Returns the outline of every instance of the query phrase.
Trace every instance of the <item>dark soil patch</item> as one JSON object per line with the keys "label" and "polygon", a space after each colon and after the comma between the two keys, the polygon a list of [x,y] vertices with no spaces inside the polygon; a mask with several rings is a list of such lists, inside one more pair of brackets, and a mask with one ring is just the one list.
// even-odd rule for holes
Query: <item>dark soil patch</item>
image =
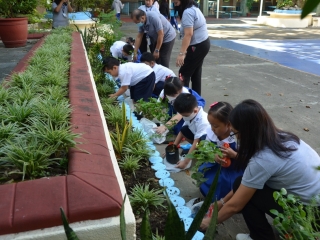
{"label": "dark soil patch", "polygon": [[[131,194],[131,189],[137,184],[149,184],[149,189],[163,189],[159,184],[159,180],[155,178],[155,172],[151,168],[149,164],[142,167],[135,172],[135,176],[132,174],[129,175],[123,172],[122,173],[124,180],[125,186],[129,195]],[[167,216],[168,211],[167,210],[167,204],[166,202],[163,204],[166,208],[150,209],[150,214],[149,218],[153,234],[158,233],[159,236],[164,236],[165,223]],[[141,221],[143,216],[143,212],[133,209],[136,220],[137,221],[136,226],[136,230],[137,240],[141,239],[140,238],[140,231]]]}

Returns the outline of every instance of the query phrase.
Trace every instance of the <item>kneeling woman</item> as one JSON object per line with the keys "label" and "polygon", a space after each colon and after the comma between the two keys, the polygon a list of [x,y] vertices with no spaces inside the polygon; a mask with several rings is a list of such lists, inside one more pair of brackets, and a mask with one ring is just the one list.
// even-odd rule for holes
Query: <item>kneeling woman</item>
{"label": "kneeling woman", "polygon": [[[311,147],[292,133],[280,130],[274,124],[272,120],[264,108],[257,102],[253,100],[245,100],[236,106],[231,112],[229,116],[233,132],[235,133],[239,142],[238,154],[235,160],[239,169],[244,169],[244,176],[236,179],[232,191],[227,194],[222,200],[218,202],[219,211],[218,216],[218,224],[226,220],[236,213],[241,212],[250,231],[250,234],[238,234],[236,240],[270,240],[275,239],[273,231],[266,218],[265,214],[276,217],[270,213],[270,209],[275,209],[280,212],[284,211],[275,201],[273,197],[273,192],[285,188],[288,193],[299,197],[303,204],[309,204],[313,197],[320,194],[320,172],[315,169],[320,163],[320,157]],[[204,230],[209,226],[210,218],[204,218],[201,227]]]}

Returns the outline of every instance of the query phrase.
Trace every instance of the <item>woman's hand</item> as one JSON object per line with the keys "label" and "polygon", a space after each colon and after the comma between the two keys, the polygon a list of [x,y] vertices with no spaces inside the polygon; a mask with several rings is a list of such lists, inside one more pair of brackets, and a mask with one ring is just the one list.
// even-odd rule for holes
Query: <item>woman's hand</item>
{"label": "woman's hand", "polygon": [[182,67],[184,64],[185,54],[179,54],[176,61],[176,66],[178,67]]}
{"label": "woman's hand", "polygon": [[167,129],[167,127],[163,125],[160,126],[156,128],[155,129],[156,133],[159,134],[163,134]]}

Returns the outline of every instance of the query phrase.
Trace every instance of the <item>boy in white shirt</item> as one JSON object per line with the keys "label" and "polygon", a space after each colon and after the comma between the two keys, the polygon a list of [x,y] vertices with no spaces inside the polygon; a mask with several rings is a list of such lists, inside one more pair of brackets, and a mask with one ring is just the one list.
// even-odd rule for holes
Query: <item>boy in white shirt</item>
{"label": "boy in white shirt", "polygon": [[155,59],[152,53],[148,52],[146,52],[141,55],[140,62],[144,63],[148,65],[153,68],[153,70],[155,73],[156,78],[155,83],[155,87],[153,91],[153,94],[157,97],[159,96],[164,87],[164,82],[167,77],[176,77],[175,73],[170,69],[161,65],[156,63]]}
{"label": "boy in white shirt", "polygon": [[[207,119],[207,113],[203,111],[202,107],[198,106],[197,100],[192,94],[186,93],[182,93],[174,100],[174,109],[180,114],[181,114],[185,122],[182,127],[173,144],[177,146],[181,142],[184,137],[187,141],[192,144],[191,148],[189,149],[188,154],[192,153],[195,149],[202,136],[206,135],[206,130],[210,125]],[[192,159],[186,158],[184,160],[180,160],[177,164],[177,168],[185,169],[188,164]]]}
{"label": "boy in white shirt", "polygon": [[141,99],[141,98],[145,101],[149,101],[149,98],[151,98],[155,83],[155,74],[151,67],[143,63],[132,63],[132,62],[121,64],[118,59],[111,57],[107,57],[103,62],[103,70],[108,73],[114,77],[118,77],[121,82],[121,86],[117,92],[108,96],[111,97],[117,97],[121,95],[126,92],[130,85],[130,95],[134,103]]}
{"label": "boy in white shirt", "polygon": [[122,41],[117,41],[113,43],[113,44],[110,48],[110,52],[113,57],[118,59],[131,62],[133,58],[133,51],[134,49],[132,45]]}

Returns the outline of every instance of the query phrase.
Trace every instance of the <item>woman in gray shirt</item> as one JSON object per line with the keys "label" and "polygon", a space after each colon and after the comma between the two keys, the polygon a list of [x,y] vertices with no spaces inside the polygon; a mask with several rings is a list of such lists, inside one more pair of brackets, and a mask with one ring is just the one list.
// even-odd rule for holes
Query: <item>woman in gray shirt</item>
{"label": "woman in gray shirt", "polygon": [[54,0],[52,4],[53,18],[53,23],[52,27],[55,28],[60,27],[64,27],[69,25],[69,22],[68,13],[73,11],[69,1],[67,0]]}
{"label": "woman in gray shirt", "polygon": [[173,0],[174,4],[178,9],[179,16],[181,20],[181,24],[180,31],[182,39],[182,43],[176,62],[177,67],[180,67],[179,71],[179,75],[181,74],[184,82],[184,86],[189,87],[189,83],[191,78],[192,85],[192,89],[201,95],[201,87],[202,65],[205,57],[209,51],[210,47],[210,42],[209,38],[205,19],[202,13],[193,0]]}
{"label": "woman in gray shirt", "polygon": [[[310,204],[312,198],[320,195],[320,171],[316,170],[316,167],[320,166],[320,157],[311,147],[292,133],[281,130],[277,128],[264,108],[257,102],[253,100],[244,100],[233,109],[229,116],[232,130],[236,135],[239,145],[238,154],[235,161],[239,169],[244,169],[244,176],[235,180],[233,190],[225,197],[218,202],[219,213],[218,214],[218,223],[222,222],[236,213],[241,212],[250,231],[250,234],[238,234],[236,240],[271,240],[275,239],[273,231],[266,218],[265,214],[275,217],[269,210],[274,209],[281,213],[284,211],[275,201],[273,197],[273,192],[285,188],[288,193],[299,197],[303,204]],[[205,218],[202,223],[202,229],[206,229],[210,219]],[[320,203],[318,200],[318,207]]]}

